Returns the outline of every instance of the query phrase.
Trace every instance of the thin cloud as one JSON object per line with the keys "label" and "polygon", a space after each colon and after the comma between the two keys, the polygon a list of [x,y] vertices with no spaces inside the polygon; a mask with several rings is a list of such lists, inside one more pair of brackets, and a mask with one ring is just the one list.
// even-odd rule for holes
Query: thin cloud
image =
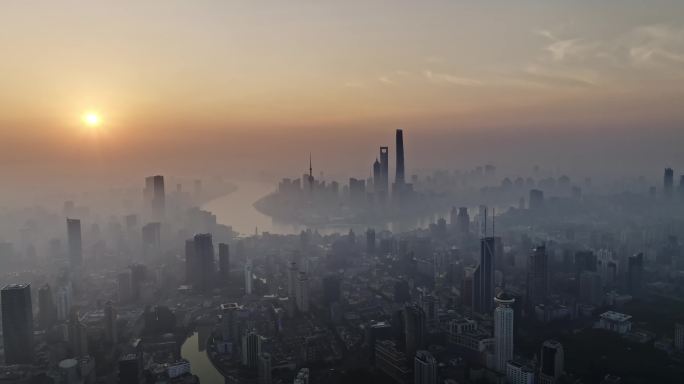
{"label": "thin cloud", "polygon": [[380,82],[387,85],[395,85],[399,83],[399,78],[409,76],[411,72],[403,70],[399,69],[400,70],[395,70],[379,77],[378,80]]}
{"label": "thin cloud", "polygon": [[601,84],[620,88],[638,86],[630,80],[640,77],[635,71],[653,71],[652,79],[659,78],[670,83],[680,81],[684,72],[684,28],[664,24],[638,26],[614,35],[601,38],[574,35],[566,36],[571,32],[566,30],[562,33],[545,29],[539,29],[532,31],[546,40],[540,47],[540,53],[518,72],[512,75],[519,84],[554,87],[586,87]]}
{"label": "thin cloud", "polygon": [[475,79],[463,77],[456,76],[451,74],[443,73],[435,73],[429,70],[424,70],[423,74],[428,81],[434,83],[449,84],[453,85],[468,86],[479,86],[483,84],[481,81]]}
{"label": "thin cloud", "polygon": [[390,85],[394,85],[395,83],[394,81],[387,76],[380,76],[378,79],[378,81],[384,84]]}
{"label": "thin cloud", "polygon": [[524,70],[520,77],[522,81],[533,85],[549,87],[588,87],[597,85],[598,79],[596,73],[586,70],[578,70],[574,71],[570,70],[550,70],[546,68],[531,65]]}
{"label": "thin cloud", "polygon": [[580,44],[581,39],[571,39],[567,40],[558,40],[547,46],[546,49],[551,55],[551,58],[555,61],[561,61],[569,57],[575,57],[581,54],[587,47]]}
{"label": "thin cloud", "polygon": [[553,33],[551,31],[542,29],[537,29],[539,30],[535,30],[532,32],[536,34],[551,40],[556,41],[557,39]]}
{"label": "thin cloud", "polygon": [[650,65],[661,66],[675,65],[680,66],[684,61],[684,28],[677,28],[666,25],[649,25],[636,28],[627,39],[629,41],[624,45],[628,46],[628,56],[633,64],[639,66],[646,66]]}

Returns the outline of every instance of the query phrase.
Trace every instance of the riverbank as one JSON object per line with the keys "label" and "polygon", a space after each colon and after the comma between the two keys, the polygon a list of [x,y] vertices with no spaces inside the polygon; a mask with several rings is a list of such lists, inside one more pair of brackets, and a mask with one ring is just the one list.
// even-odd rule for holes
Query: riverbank
{"label": "riverbank", "polygon": [[212,212],[216,217],[218,223],[232,227],[232,229],[242,235],[252,234],[256,231],[261,232],[268,232],[276,234],[296,234],[307,227],[296,224],[280,222],[261,212],[254,207],[255,202],[261,198],[273,192],[273,187],[270,183],[243,181],[235,182],[236,186],[236,190],[231,193],[207,202],[200,207],[203,209]]}
{"label": "riverbank", "polygon": [[261,198],[254,203],[254,208],[261,213],[281,222],[286,222],[327,232],[342,231],[346,232],[351,229],[364,231],[368,228],[385,229],[392,231],[412,230],[421,227],[425,227],[434,222],[440,217],[448,218],[451,205],[441,201],[437,202],[426,199],[416,199],[402,208],[395,206],[352,206],[341,201],[323,202],[313,202],[297,198],[293,198],[276,193],[272,193]]}
{"label": "riverbank", "polygon": [[206,346],[207,340],[200,342],[200,332],[195,331],[191,336],[187,338],[181,347],[181,356],[190,362],[191,369],[193,374],[199,377],[200,380],[200,384],[224,384],[225,380],[223,376],[216,368],[210,359],[207,352]]}
{"label": "riverbank", "polygon": [[214,185],[207,191],[202,191],[199,196],[195,197],[195,202],[198,206],[202,206],[213,201],[227,196],[235,192],[239,189],[238,185],[232,182],[222,182],[219,186]]}

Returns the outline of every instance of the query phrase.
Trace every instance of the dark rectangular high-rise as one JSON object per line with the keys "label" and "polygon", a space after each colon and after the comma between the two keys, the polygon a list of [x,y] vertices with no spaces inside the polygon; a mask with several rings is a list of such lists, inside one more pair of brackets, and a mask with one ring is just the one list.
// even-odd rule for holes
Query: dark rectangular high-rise
{"label": "dark rectangular high-rise", "polygon": [[219,243],[218,247],[219,267],[219,271],[220,277],[223,283],[225,283],[228,281],[230,273],[230,267],[229,260],[230,256],[229,245],[225,243]]}
{"label": "dark rectangular high-rise", "polygon": [[527,299],[528,306],[532,309],[539,304],[544,304],[547,300],[549,288],[548,255],[544,245],[541,245],[532,250],[528,260]]}
{"label": "dark rectangular high-rise", "polygon": [[628,288],[628,292],[634,296],[639,294],[643,285],[644,259],[643,253],[639,253],[628,258],[627,284]]}
{"label": "dark rectangular high-rise", "polygon": [[81,224],[80,220],[67,218],[67,227],[69,254],[70,262],[72,266],[76,266],[81,265],[83,260],[82,253],[82,245]]}
{"label": "dark rectangular high-rise", "polygon": [[33,321],[30,284],[12,284],[4,287],[1,292],[2,324],[5,358],[6,365],[19,364],[31,364],[33,360]]}
{"label": "dark rectangular high-rise", "polygon": [[494,308],[495,282],[494,278],[496,254],[501,250],[501,238],[497,237],[486,237],[481,239],[481,248],[480,263],[478,267],[477,275],[475,281],[479,286],[474,289],[476,293],[474,306],[477,313],[490,313]]}
{"label": "dark rectangular high-rise", "polygon": [[460,207],[457,214],[456,219],[455,227],[457,232],[462,235],[468,235],[470,231],[470,218],[467,207]]}
{"label": "dark rectangular high-rise", "polygon": [[405,175],[404,154],[403,133],[402,129],[396,129],[396,169],[395,182],[397,186],[403,185],[405,182]]}
{"label": "dark rectangular high-rise", "polygon": [[663,193],[666,198],[671,198],[673,194],[674,182],[674,172],[672,168],[667,168],[664,170],[663,189]]}
{"label": "dark rectangular high-rise", "polygon": [[425,312],[417,305],[414,304],[405,306],[403,313],[404,330],[405,336],[406,355],[412,358],[418,350],[422,349],[426,340],[426,323]]}
{"label": "dark rectangular high-rise", "polygon": [[198,234],[194,236],[194,249],[193,256],[195,259],[195,279],[192,283],[194,289],[201,291],[206,291],[210,289],[212,285],[215,275],[214,249],[212,239],[212,235],[207,233],[208,234]]}
{"label": "dark rectangular high-rise", "polygon": [[582,272],[587,271],[595,272],[597,269],[597,256],[591,251],[579,251],[575,253],[574,261],[575,267],[575,277],[578,281],[579,276]]}
{"label": "dark rectangular high-rise", "polygon": [[161,223],[157,222],[153,222],[147,224],[143,226],[142,231],[142,238],[143,254],[144,258],[156,257],[160,255],[161,249]]}
{"label": "dark rectangular high-rise", "polygon": [[144,193],[145,203],[147,204],[152,215],[157,220],[163,220],[165,213],[165,194],[164,177],[161,175],[157,175],[146,177]]}
{"label": "dark rectangular high-rise", "polygon": [[39,308],[38,324],[41,329],[48,329],[56,322],[57,316],[57,312],[51,288],[47,283],[38,290]]}
{"label": "dark rectangular high-rise", "polygon": [[379,194],[381,187],[382,176],[381,165],[377,158],[376,159],[373,164],[372,168],[373,180],[373,191],[376,195]]}
{"label": "dark rectangular high-rise", "polygon": [[152,204],[153,212],[155,216],[159,219],[163,218],[165,214],[165,196],[164,177],[160,175],[156,175],[154,178],[154,188]]}
{"label": "dark rectangular high-rise", "polygon": [[197,259],[195,256],[195,246],[194,239],[188,239],[185,243],[186,274],[186,283],[192,285],[198,278],[198,266]]}
{"label": "dark rectangular high-rise", "polygon": [[533,189],[529,191],[528,208],[531,210],[536,210],[541,209],[544,203],[544,192],[538,189]]}
{"label": "dark rectangular high-rise", "polygon": [[374,229],[368,229],[366,232],[366,252],[370,255],[371,255],[375,254],[376,250],[376,233]]}
{"label": "dark rectangular high-rise", "polygon": [[386,197],[389,191],[389,178],[388,174],[389,160],[389,156],[388,147],[380,147],[380,165],[381,177],[380,184],[378,189],[383,198]]}

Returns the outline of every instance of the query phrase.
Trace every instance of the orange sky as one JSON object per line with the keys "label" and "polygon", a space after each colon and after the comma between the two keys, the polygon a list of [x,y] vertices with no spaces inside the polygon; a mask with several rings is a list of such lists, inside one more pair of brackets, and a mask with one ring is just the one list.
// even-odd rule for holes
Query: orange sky
{"label": "orange sky", "polygon": [[[447,1],[289,1],[159,1],[5,1],[0,14],[2,59],[0,63],[0,177],[52,169],[60,175],[95,169],[111,172],[196,171],[215,161],[230,163],[229,170],[271,170],[279,174],[298,164],[298,155],[319,146],[318,160],[334,172],[345,171],[338,158],[359,152],[347,172],[365,172],[380,141],[391,142],[392,129],[401,127],[420,145],[412,153],[413,166],[440,166],[489,160],[475,148],[458,148],[459,137],[476,142],[487,135],[520,136],[514,132],[536,132],[531,143],[552,143],[555,135],[566,137],[575,130],[585,139],[609,140],[614,135],[628,135],[636,142],[646,128],[660,137],[665,148],[652,153],[638,147],[656,163],[683,160],[673,143],[684,120],[684,2],[678,1]],[[98,110],[104,122],[97,133],[84,128],[80,117],[87,110]],[[453,140],[455,151],[431,152],[445,143],[437,137]],[[506,154],[505,143],[497,142],[492,147]],[[568,154],[560,166],[571,166],[573,157]],[[619,156],[634,145],[616,151]],[[520,164],[536,161],[526,157]],[[494,162],[503,160],[489,153]],[[656,140],[647,148],[658,148]]]}

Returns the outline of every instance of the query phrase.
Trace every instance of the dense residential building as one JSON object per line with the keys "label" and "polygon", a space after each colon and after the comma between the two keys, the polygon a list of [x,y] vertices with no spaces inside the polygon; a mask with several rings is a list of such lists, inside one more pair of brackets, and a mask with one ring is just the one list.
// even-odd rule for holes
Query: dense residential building
{"label": "dense residential building", "polygon": [[507,383],[512,384],[535,384],[535,372],[534,368],[528,365],[524,362],[519,361],[515,360],[509,360],[506,364],[506,370],[505,368]]}
{"label": "dense residential building", "polygon": [[410,383],[410,369],[408,366],[407,356],[397,348],[396,344],[389,340],[381,340],[376,342],[375,351],[375,364],[376,368],[397,382],[397,383],[406,384]]}

